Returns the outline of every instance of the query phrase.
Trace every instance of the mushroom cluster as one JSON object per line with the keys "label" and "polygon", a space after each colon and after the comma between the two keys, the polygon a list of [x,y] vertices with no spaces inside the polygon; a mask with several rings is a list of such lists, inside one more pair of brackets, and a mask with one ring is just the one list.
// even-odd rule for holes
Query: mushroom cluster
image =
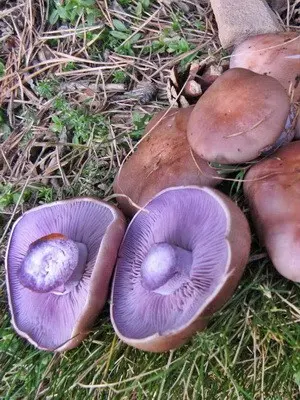
{"label": "mushroom cluster", "polygon": [[[211,163],[234,164],[251,162],[257,165],[247,174],[245,189],[257,225],[263,226],[260,233],[277,269],[282,268],[272,255],[275,250],[280,253],[282,244],[282,230],[278,232],[273,229],[284,216],[276,213],[278,200],[283,210],[287,210],[272,180],[263,172],[267,165],[298,144],[290,142],[300,134],[297,104],[297,81],[295,63],[289,62],[291,69],[284,80],[284,75],[262,67],[257,70],[246,65],[234,65],[232,61],[231,68],[215,80],[201,96],[195,106],[177,110],[163,111],[154,117],[146,129],[142,142],[121,168],[114,182],[114,193],[123,195],[118,201],[123,211],[131,216],[141,207],[130,223],[120,248],[113,284],[111,307],[111,319],[116,332],[123,341],[135,347],[149,351],[163,351],[178,347],[197,330],[201,330],[206,326],[209,316],[230,297],[240,278],[248,257],[250,243],[247,221],[229,224],[234,240],[228,242],[237,259],[232,263],[225,257],[221,268],[221,254],[217,250],[206,259],[203,254],[212,242],[216,250],[223,247],[213,240],[227,236],[215,236],[218,225],[212,222],[215,216],[221,225],[219,203],[211,201],[222,198],[224,212],[230,201],[214,189],[208,189],[206,185],[215,186],[221,180],[211,168]],[[285,59],[299,61],[299,51],[295,55],[296,34],[279,34],[278,44],[291,40],[294,46],[289,46],[280,52],[277,64],[284,68]],[[287,222],[286,235],[291,239],[295,232],[290,226],[291,221],[295,221],[296,212],[294,208]],[[229,269],[235,278],[234,284],[227,287],[226,265],[235,265]],[[264,183],[275,190],[262,190],[259,186]],[[297,170],[297,157],[291,157],[294,170]],[[297,251],[289,247],[281,256],[282,263],[287,252]],[[278,243],[273,239],[271,246],[268,234],[277,237]],[[268,203],[274,204],[274,208],[265,213]],[[202,252],[202,258],[197,258],[199,247]],[[286,272],[285,276],[291,279],[293,274]],[[210,273],[205,261],[209,259]],[[230,221],[232,214],[225,212]],[[238,243],[236,234],[243,241]],[[219,287],[218,276],[223,283]],[[293,270],[295,261],[289,266]],[[188,186],[197,184],[203,187]],[[239,53],[235,50],[233,58]],[[203,204],[210,205],[208,210]]]}
{"label": "mushroom cluster", "polygon": [[[234,49],[229,70],[212,80],[195,105],[184,108],[163,110],[152,118],[136,150],[125,159],[114,181],[113,188],[121,211],[104,201],[88,198],[71,199],[37,207],[24,213],[15,223],[11,232],[6,255],[6,279],[12,323],[16,331],[37,347],[44,350],[63,351],[77,346],[87,334],[107,300],[110,280],[113,275],[110,316],[115,332],[125,342],[142,350],[158,352],[178,347],[196,332],[205,328],[209,319],[232,295],[240,280],[249,257],[251,238],[247,219],[234,201],[214,187],[223,180],[212,163],[230,164],[253,163],[245,179],[244,191],[261,238],[275,266],[282,275],[299,283],[300,279],[298,240],[300,231],[298,206],[300,159],[300,143],[291,141],[300,137],[299,108],[300,38],[294,33],[279,32],[248,38]],[[124,214],[132,218],[127,229]]]}

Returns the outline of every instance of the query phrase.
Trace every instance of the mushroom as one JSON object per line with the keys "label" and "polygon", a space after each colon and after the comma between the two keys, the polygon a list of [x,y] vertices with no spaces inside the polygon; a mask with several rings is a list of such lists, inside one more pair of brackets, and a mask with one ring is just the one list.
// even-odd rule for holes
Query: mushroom
{"label": "mushroom", "polygon": [[274,266],[282,276],[294,281],[300,282],[300,248],[299,244],[300,232],[300,207],[299,203],[300,181],[300,142],[292,142],[281,149],[270,158],[264,160],[251,167],[245,178],[244,187],[245,194],[250,206],[251,214],[261,241],[266,248]]}
{"label": "mushroom", "polygon": [[105,202],[89,198],[78,198],[71,200],[59,201],[34,208],[24,213],[15,223],[12,229],[6,253],[6,277],[8,296],[13,326],[17,333],[39,349],[53,351],[64,351],[77,346],[87,334],[106,301],[109,283],[116,259],[118,249],[125,231],[125,220],[119,210]]}
{"label": "mushroom", "polygon": [[294,129],[285,130],[285,125],[288,120],[290,107],[289,99],[282,86],[276,79],[266,76],[260,75],[246,69],[236,68],[227,71],[216,80],[197,102],[190,116],[187,129],[188,140],[194,152],[207,161],[227,164],[248,162],[273,149],[277,149],[282,144],[292,139],[294,135]]}
{"label": "mushroom", "polygon": [[300,36],[299,32],[279,32],[260,35],[249,38],[236,47],[232,54],[230,62],[230,68],[247,68],[257,73],[262,74],[276,78],[283,86],[288,93],[294,91],[293,97],[295,101],[300,99]]}
{"label": "mushroom", "polygon": [[130,200],[142,208],[155,194],[168,187],[193,184],[212,186],[217,185],[221,179],[215,170],[208,165],[208,163],[192,153],[186,137],[186,128],[188,120],[194,107],[189,107],[184,109],[176,109],[164,110],[155,115],[151,120],[146,128],[144,138],[140,143],[137,150],[131,155],[121,168],[114,181],[114,193],[128,196],[128,198],[120,195],[117,199],[119,204],[124,213],[132,215],[137,211],[137,207],[133,206]]}
{"label": "mushroom", "polygon": [[231,297],[241,277],[248,259],[250,247],[250,234],[247,220],[235,203],[223,194],[212,188],[192,186],[168,188],[158,194],[141,210],[136,214],[129,225],[120,248],[113,282],[111,300],[111,320],[118,337],[128,344],[145,351],[162,352],[178,347],[197,331],[205,329],[209,317]]}

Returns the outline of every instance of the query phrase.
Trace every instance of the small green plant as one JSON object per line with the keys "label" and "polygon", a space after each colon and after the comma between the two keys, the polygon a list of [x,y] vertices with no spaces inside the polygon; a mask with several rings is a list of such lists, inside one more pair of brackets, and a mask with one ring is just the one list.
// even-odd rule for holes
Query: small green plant
{"label": "small green plant", "polygon": [[151,46],[145,46],[144,51],[147,55],[149,52],[154,53],[168,53],[176,55],[180,55],[185,53],[193,49],[196,45],[191,44],[184,38],[179,35],[174,33],[172,29],[167,29],[160,35],[160,39],[152,41]]}
{"label": "small green plant", "polygon": [[49,21],[51,24],[55,24],[59,19],[63,22],[69,22],[73,24],[77,22],[78,19],[83,17],[87,24],[91,25],[95,23],[96,18],[100,16],[100,12],[95,4],[95,0],[66,0],[62,2],[58,0],[55,0],[51,2],[52,4],[52,11],[50,12]]}
{"label": "small green plant", "polygon": [[127,81],[128,76],[126,72],[122,70],[115,70],[112,75],[112,82],[115,83],[123,83]]}
{"label": "small green plant", "polygon": [[149,9],[150,4],[150,0],[139,0],[135,8],[135,15],[139,17],[142,15],[143,11],[145,11]]}
{"label": "small green plant", "polygon": [[172,15],[172,30],[175,32],[179,32],[181,29],[181,24],[180,20],[177,15]]}
{"label": "small green plant", "polygon": [[234,179],[230,189],[230,197],[232,197],[240,192],[242,188],[244,178],[247,171],[244,167],[243,169],[240,170],[233,179]]}
{"label": "small green plant", "polygon": [[133,112],[132,117],[134,128],[130,135],[132,139],[137,140],[139,140],[141,137],[144,131],[145,127],[152,117],[153,116],[145,114],[141,114],[137,112]]}
{"label": "small green plant", "polygon": [[52,187],[42,187],[38,188],[37,198],[40,203],[48,203],[53,201],[54,196]]}
{"label": "small green plant", "polygon": [[0,124],[3,124],[5,121],[5,114],[3,109],[0,109]]}
{"label": "small green plant", "polygon": [[64,72],[69,71],[77,70],[75,69],[77,68],[75,63],[73,62],[68,62],[62,69]]}
{"label": "small green plant", "polygon": [[36,92],[42,97],[48,100],[55,96],[58,93],[59,85],[57,81],[53,79],[46,79],[48,80],[39,81],[36,87]]}
{"label": "small green plant", "polygon": [[187,23],[184,17],[184,13],[181,11],[175,11],[177,12],[172,12],[170,16],[171,22],[171,30],[176,33],[179,33],[185,30],[183,28],[190,27]]}
{"label": "small green plant", "polygon": [[92,135],[95,140],[102,140],[108,133],[107,122],[103,116],[99,114],[90,114],[85,108],[77,108],[72,105],[62,96],[58,96],[53,102],[53,107],[55,114],[51,116],[52,123],[50,127],[55,133],[59,134],[65,131],[72,134],[72,142],[75,144],[86,144]]}
{"label": "small green plant", "polygon": [[198,59],[198,61],[200,57],[203,53],[200,51],[198,51],[188,55],[185,57],[180,61],[180,65],[181,67],[185,67],[191,63],[194,59]]}
{"label": "small green plant", "polygon": [[109,46],[115,51],[120,54],[133,56],[135,55],[134,51],[133,46],[143,36],[139,33],[133,35],[132,29],[127,28],[125,24],[121,20],[114,19],[113,21],[114,29],[109,31],[109,34],[111,37],[109,41]]}
{"label": "small green plant", "polygon": [[25,189],[24,192],[15,190],[11,184],[0,184],[0,210],[2,211],[6,209],[8,207],[12,205],[16,205],[17,203],[22,204],[26,201],[28,201],[29,197],[31,196],[31,192],[29,189]]}
{"label": "small green plant", "polygon": [[172,38],[171,40],[167,40],[166,43],[166,51],[169,53],[174,53],[177,55],[179,55],[189,51],[192,49],[192,46],[188,43],[186,39],[182,38]]}
{"label": "small green plant", "polygon": [[7,118],[6,118],[4,110],[0,108],[0,139],[2,140],[6,140],[9,136],[11,132],[11,129],[7,122]]}
{"label": "small green plant", "polygon": [[118,2],[121,6],[125,7],[130,6],[132,0],[119,0]]}
{"label": "small green plant", "polygon": [[1,59],[0,60],[0,78],[4,76],[5,74],[5,65]]}
{"label": "small green plant", "polygon": [[194,24],[195,28],[199,30],[200,31],[205,31],[206,28],[204,23],[202,21],[198,20],[194,22]]}

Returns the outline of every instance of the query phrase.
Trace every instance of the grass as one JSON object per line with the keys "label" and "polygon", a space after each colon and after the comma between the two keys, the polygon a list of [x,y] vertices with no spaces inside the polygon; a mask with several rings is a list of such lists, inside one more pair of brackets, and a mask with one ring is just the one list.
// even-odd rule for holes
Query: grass
{"label": "grass", "polygon": [[[109,198],[112,193],[112,181],[122,161],[140,138],[144,127],[153,113],[167,106],[166,83],[170,68],[177,63],[184,65],[193,59],[219,61],[224,54],[219,44],[215,25],[210,8],[188,0],[174,3],[143,0],[120,0],[111,4],[106,1],[82,0],[48,1],[30,0],[26,2],[12,0],[0,12],[0,136],[1,146],[0,167],[1,255],[4,256],[9,231],[12,223],[23,211],[36,205],[74,196],[87,195]],[[151,354],[136,350],[120,342],[115,335],[109,320],[107,305],[88,338],[76,349],[61,355],[39,352],[16,335],[11,327],[6,292],[3,262],[0,274],[0,399],[7,399],[164,399],[246,399],[287,400],[299,398],[300,386],[300,286],[289,282],[278,275],[253,235],[253,249],[250,263],[233,298],[212,318],[206,331],[196,335],[180,349],[164,354]],[[239,170],[232,175],[237,181],[223,183],[219,188],[232,196],[248,214],[242,195],[242,179],[245,171]],[[299,16],[293,5],[282,13],[283,23],[291,25]]]}

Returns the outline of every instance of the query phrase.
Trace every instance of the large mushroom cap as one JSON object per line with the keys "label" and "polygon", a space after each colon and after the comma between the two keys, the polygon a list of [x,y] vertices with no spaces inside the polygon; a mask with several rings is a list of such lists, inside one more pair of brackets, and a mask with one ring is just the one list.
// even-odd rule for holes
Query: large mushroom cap
{"label": "large mushroom cap", "polygon": [[118,336],[125,342],[142,350],[159,352],[175,348],[185,342],[192,334],[206,326],[208,317],[229,299],[237,285],[242,274],[249,255],[250,245],[250,235],[247,220],[241,211],[229,198],[213,189],[189,186],[166,189],[153,198],[144,208],[135,215],[128,228],[120,248],[113,282],[111,312],[111,320]]}
{"label": "large mushroom cap", "polygon": [[[217,175],[215,171],[204,161],[196,155],[192,155],[186,136],[186,129],[188,120],[193,109],[192,107],[181,109],[177,109],[163,110],[155,115],[146,128],[145,132],[146,138],[140,143],[136,152],[130,156],[126,163],[122,167],[114,182],[114,189],[115,193],[122,193],[126,195],[135,203],[142,207],[155,195],[162,190],[170,186],[196,184],[213,186],[219,183],[221,179],[216,179]],[[124,212],[130,215],[134,214],[137,210],[125,197],[119,197],[118,201]]]}
{"label": "large mushroom cap", "polygon": [[15,222],[9,240],[6,257],[6,272],[8,296],[13,326],[19,334],[40,349],[55,351],[63,351],[77,346],[87,334],[106,301],[109,283],[116,259],[118,249],[125,231],[125,220],[121,213],[114,207],[102,201],[86,198],[60,201],[40,206],[26,212]]}
{"label": "large mushroom cap", "polygon": [[300,76],[300,36],[299,32],[279,32],[260,35],[251,37],[237,46],[232,54],[230,62],[230,68],[240,67],[249,69],[257,73],[267,75],[276,78],[283,86],[287,92],[294,89],[294,100],[300,99],[300,86],[299,82]]}
{"label": "large mushroom cap", "polygon": [[[216,171],[208,165],[208,163],[196,155],[191,155],[191,150],[186,137],[186,130],[188,119],[192,111],[193,107],[189,107],[182,109],[172,109],[168,111],[164,110],[155,115],[149,123],[145,131],[146,136],[139,145],[137,150],[132,154],[121,168],[114,182],[114,192],[118,194],[123,194],[128,196],[133,202],[141,207],[155,195],[159,192],[167,187],[184,185],[197,185],[216,186],[220,181],[220,177],[217,177]],[[126,198],[121,196],[117,198],[119,205],[125,213],[132,216],[137,210]]]}
{"label": "large mushroom cap", "polygon": [[273,145],[276,146],[276,140],[280,139],[285,127],[290,108],[289,99],[282,86],[274,78],[263,76],[242,68],[236,68],[227,71],[215,81],[199,100],[191,114],[188,124],[187,131],[188,140],[192,148],[199,156],[208,161],[226,164],[247,162],[256,158],[266,151],[271,149]]}
{"label": "large mushroom cap", "polygon": [[257,164],[250,169],[245,178],[244,191],[249,203],[253,219],[262,242],[265,245],[274,266],[284,277],[300,283],[300,205],[299,201],[300,185],[300,142],[292,142],[281,149],[270,158],[263,161]]}

